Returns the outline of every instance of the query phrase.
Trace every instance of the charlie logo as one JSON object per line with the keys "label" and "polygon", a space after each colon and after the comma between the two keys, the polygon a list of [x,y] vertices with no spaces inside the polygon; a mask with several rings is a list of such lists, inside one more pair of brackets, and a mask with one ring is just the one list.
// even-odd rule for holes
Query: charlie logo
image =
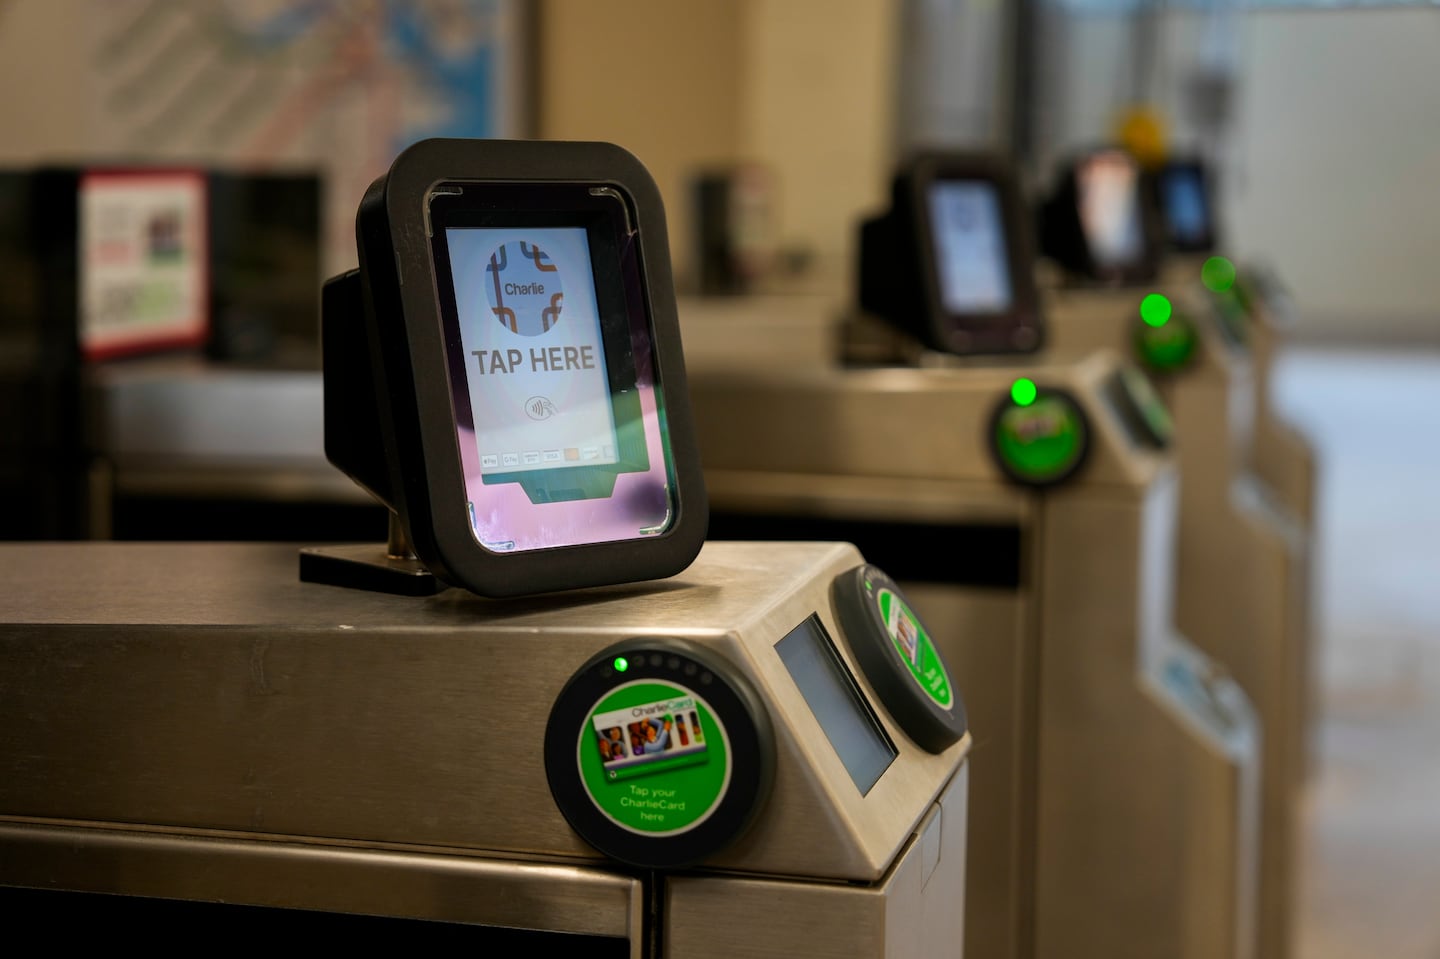
{"label": "charlie logo", "polygon": [[492,252],[485,270],[491,275],[486,295],[496,320],[512,333],[532,337],[546,333],[560,320],[563,303],[563,294],[559,271],[548,255],[536,245],[525,241],[515,241],[502,244]]}

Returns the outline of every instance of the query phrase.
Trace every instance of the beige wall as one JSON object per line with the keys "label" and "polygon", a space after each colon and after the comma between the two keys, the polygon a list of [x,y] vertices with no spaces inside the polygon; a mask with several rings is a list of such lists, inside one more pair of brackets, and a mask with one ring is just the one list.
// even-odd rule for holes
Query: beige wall
{"label": "beige wall", "polygon": [[[1435,52],[1440,46],[1440,14],[1433,8],[1392,6],[1316,9],[1253,10],[1234,15],[1231,27],[1237,95],[1225,156],[1221,214],[1227,252],[1272,266],[1289,287],[1297,307],[1298,336],[1361,342],[1440,342],[1440,273],[1430,265],[1440,244],[1440,191],[1435,188],[1435,171],[1440,168],[1440,79]],[[1124,17],[1076,17],[1069,23],[1058,65],[1046,90],[1056,154],[1094,142],[1108,131],[1124,85],[1129,34]],[[1180,142],[1199,136],[1186,128],[1182,80],[1206,42],[1209,18],[1195,12],[1171,12],[1165,16],[1161,37],[1171,61],[1162,71],[1156,94],[1171,113]]]}
{"label": "beige wall", "polygon": [[783,243],[808,248],[814,256],[820,285],[847,284],[858,217],[881,202],[889,175],[895,44],[899,26],[899,0],[629,0],[622,4],[575,0],[545,0],[540,14],[538,130],[543,138],[607,139],[631,150],[652,171],[664,195],[678,283],[689,281],[692,255],[689,182],[703,166],[744,160],[765,163],[777,176],[777,235]]}
{"label": "beige wall", "polygon": [[597,3],[592,0],[544,0],[538,16],[538,136],[547,139],[601,140],[616,143],[636,155],[654,177],[664,197],[677,282],[684,282],[689,266],[690,213],[687,180],[699,166],[736,160],[740,136],[741,109],[740,4],[731,0],[627,0],[623,3]]}
{"label": "beige wall", "polygon": [[821,285],[848,292],[853,282],[853,260],[860,218],[876,211],[886,199],[892,168],[901,12],[899,0],[749,0],[745,38],[747,91],[743,136],[746,150],[778,172],[780,229],[787,238],[813,249]]}
{"label": "beige wall", "polygon": [[86,155],[85,85],[89,78],[85,70],[83,5],[69,0],[0,0],[0,91],[0,162],[21,163]]}

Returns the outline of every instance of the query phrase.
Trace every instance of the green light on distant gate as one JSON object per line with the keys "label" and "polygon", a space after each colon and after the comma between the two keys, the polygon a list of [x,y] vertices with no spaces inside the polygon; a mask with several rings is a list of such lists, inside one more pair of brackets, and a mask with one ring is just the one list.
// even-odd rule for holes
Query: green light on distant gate
{"label": "green light on distant gate", "polygon": [[1037,397],[1038,391],[1033,381],[1027,378],[1020,378],[1013,383],[1011,389],[1011,398],[1018,406],[1025,407],[1033,403]]}
{"label": "green light on distant gate", "polygon": [[1146,296],[1142,301],[1140,308],[1142,320],[1149,326],[1157,328],[1166,325],[1172,314],[1172,306],[1168,298],[1161,294],[1153,293]]}
{"label": "green light on distant gate", "polygon": [[1226,292],[1234,286],[1237,274],[1234,264],[1226,258],[1221,256],[1213,256],[1208,258],[1202,267],[1201,274],[1202,283],[1209,291],[1217,293]]}
{"label": "green light on distant gate", "polygon": [[629,664],[627,659],[623,657],[618,657],[614,660],[613,665],[615,671],[623,673],[628,670]]}

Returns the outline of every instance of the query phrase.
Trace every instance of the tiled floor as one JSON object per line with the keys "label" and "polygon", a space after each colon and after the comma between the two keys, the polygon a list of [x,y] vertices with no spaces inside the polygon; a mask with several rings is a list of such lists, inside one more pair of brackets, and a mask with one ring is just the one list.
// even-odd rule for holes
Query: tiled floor
{"label": "tiled floor", "polygon": [[1276,403],[1311,439],[1321,455],[1318,586],[1319,673],[1322,701],[1318,770],[1308,800],[1298,959],[1440,959],[1440,351],[1370,352],[1306,347],[1291,350],[1279,369]]}

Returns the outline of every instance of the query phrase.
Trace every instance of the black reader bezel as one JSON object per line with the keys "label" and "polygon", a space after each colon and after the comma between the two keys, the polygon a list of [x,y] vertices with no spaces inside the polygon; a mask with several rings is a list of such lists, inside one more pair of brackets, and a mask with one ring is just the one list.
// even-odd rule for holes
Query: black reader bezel
{"label": "black reader bezel", "polygon": [[[566,683],[551,708],[544,739],[544,762],[548,784],[559,811],[579,836],[603,854],[619,862],[645,869],[680,869],[695,865],[729,847],[748,831],[769,798],[774,778],[776,751],[774,729],[764,702],[748,678],[734,665],[695,642],[672,637],[638,637],[617,643],[593,655]],[[585,786],[575,760],[580,737],[587,735],[592,707],[611,690],[623,684],[646,679],[672,682],[698,690],[725,725],[733,767],[728,787],[707,819],[679,835],[642,836],[615,823],[596,806]],[[618,674],[612,665],[619,656],[627,659],[627,671]],[[693,664],[699,677],[710,676],[708,683],[690,676],[685,669]]]}
{"label": "black reader bezel", "polygon": [[[1150,282],[1159,277],[1164,245],[1159,211],[1155,208],[1153,183],[1136,157],[1121,148],[1105,146],[1080,151],[1068,158],[1060,168],[1053,190],[1040,207],[1040,251],[1072,275],[1087,283],[1111,286],[1125,286]],[[1134,166],[1137,210],[1141,231],[1141,249],[1134,258],[1126,262],[1111,264],[1100,263],[1095,257],[1081,217],[1079,172],[1082,165],[1100,156],[1122,156]]]}
{"label": "black reader bezel", "polygon": [[947,675],[953,699],[951,708],[943,708],[926,693],[904,662],[890,635],[876,599],[878,589],[889,589],[918,619],[918,614],[895,581],[873,564],[862,564],[836,576],[831,587],[837,615],[847,643],[882,705],[901,728],[917,745],[932,753],[942,753],[968,732],[968,718],[961,691],[933,636],[929,638]]}

